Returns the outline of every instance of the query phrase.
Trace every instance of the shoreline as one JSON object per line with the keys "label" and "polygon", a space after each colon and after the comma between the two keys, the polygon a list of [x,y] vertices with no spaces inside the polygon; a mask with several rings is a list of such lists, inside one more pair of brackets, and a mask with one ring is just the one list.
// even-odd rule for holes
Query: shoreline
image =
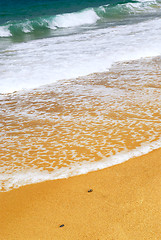
{"label": "shoreline", "polygon": [[[50,181],[29,185],[7,192],[0,192],[0,204],[1,208],[0,227],[1,231],[0,236],[3,239],[28,239],[32,240],[41,239],[67,239],[90,239],[95,239],[140,240],[147,239],[158,240],[161,233],[161,215],[160,211],[161,205],[161,183],[160,179],[161,167],[161,148],[142,156],[133,158],[123,163],[98,171],[65,179]],[[89,188],[94,191],[88,192]],[[63,223],[65,225],[60,228]]]}
{"label": "shoreline", "polygon": [[[68,83],[51,85],[43,89],[38,89],[27,94],[15,94],[0,101],[2,107],[0,111],[1,117],[0,124],[2,127],[0,150],[1,168],[2,191],[6,191],[12,188],[28,184],[72,176],[93,171],[126,161],[130,158],[144,154],[153,149],[161,147],[161,140],[160,135],[161,131],[160,112],[159,113],[161,98],[160,77],[158,69],[160,58],[155,58],[151,59],[145,59],[115,64],[109,72],[97,73],[76,79],[72,79]],[[144,72],[147,77],[143,80]]]}
{"label": "shoreline", "polygon": [[[66,179],[71,177],[78,176],[101,170],[120,164],[128,161],[133,158],[142,156],[147,154],[157,149],[161,148],[161,138],[159,138],[159,139],[153,142],[147,143],[130,151],[123,151],[113,156],[109,157],[105,157],[101,160],[97,162],[92,162],[94,163],[88,162],[76,163],[72,166],[67,168],[66,172],[65,172],[60,169],[60,172],[59,170],[48,173],[42,172],[42,173],[37,170],[31,172],[31,170],[27,171],[24,172],[26,173],[21,174],[15,173],[15,175],[12,174],[11,177],[8,173],[8,179],[10,179],[9,185],[11,186],[6,191],[0,191],[1,192],[6,192],[10,191],[14,189],[17,189],[23,186],[40,183],[42,182],[56,180],[62,179]],[[2,183],[2,188],[0,188],[0,190],[4,190],[3,189],[5,185],[5,190],[7,188],[4,183]],[[30,174],[31,176],[32,174],[32,181],[27,178],[31,178]],[[40,177],[41,173],[43,175]]]}

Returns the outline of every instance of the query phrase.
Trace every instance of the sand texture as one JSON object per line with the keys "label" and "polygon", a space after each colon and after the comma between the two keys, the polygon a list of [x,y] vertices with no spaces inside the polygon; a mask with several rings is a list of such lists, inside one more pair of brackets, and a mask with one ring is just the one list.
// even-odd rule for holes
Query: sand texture
{"label": "sand texture", "polygon": [[[0,239],[9,240],[21,239],[26,240],[75,240],[79,239],[100,240],[161,240],[161,148],[141,157],[132,159],[124,163],[99,171],[67,179],[52,181],[30,185],[4,193],[0,193]],[[94,190],[88,193],[89,188]],[[65,226],[60,227],[61,223]]]}

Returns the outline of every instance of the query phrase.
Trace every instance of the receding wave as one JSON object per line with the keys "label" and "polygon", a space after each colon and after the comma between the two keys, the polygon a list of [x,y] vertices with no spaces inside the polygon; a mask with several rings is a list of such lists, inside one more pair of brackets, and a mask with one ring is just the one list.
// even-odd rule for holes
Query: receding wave
{"label": "receding wave", "polygon": [[4,192],[9,191],[14,188],[19,188],[19,187],[35,183],[43,182],[49,180],[53,180],[66,178],[78,175],[86,174],[86,173],[102,169],[125,162],[134,157],[138,157],[146,154],[161,147],[161,139],[158,140],[153,142],[142,146],[132,150],[128,152],[125,152],[119,153],[114,156],[107,158],[102,159],[102,161],[96,162],[90,162],[84,161],[81,163],[76,163],[71,166],[54,170],[52,172],[44,171],[34,168],[29,170],[25,170],[22,172],[17,172],[10,174],[0,174],[0,191]]}
{"label": "receding wave", "polygon": [[114,19],[121,19],[128,16],[142,14],[152,14],[161,11],[161,3],[157,1],[153,0],[154,1],[134,1],[123,3],[114,4],[110,4],[96,8],[91,8],[85,9],[79,12],[68,13],[45,17],[39,17],[32,19],[27,19],[20,21],[7,22],[6,24],[0,27],[0,37],[6,37],[15,36],[38,31],[45,30],[54,30],[60,28],[66,28],[73,27],[90,24],[94,24],[98,21],[106,21]]}

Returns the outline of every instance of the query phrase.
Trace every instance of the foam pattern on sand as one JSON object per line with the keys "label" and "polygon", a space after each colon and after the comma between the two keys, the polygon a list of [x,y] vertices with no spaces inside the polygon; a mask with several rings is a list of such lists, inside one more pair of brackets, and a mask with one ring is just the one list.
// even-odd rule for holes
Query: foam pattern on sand
{"label": "foam pattern on sand", "polygon": [[98,162],[94,162],[90,163],[88,161],[76,162],[74,164],[70,165],[67,167],[63,167],[59,169],[55,168],[54,171],[42,171],[38,169],[30,168],[30,170],[25,169],[21,172],[16,172],[12,174],[0,174],[0,186],[2,190],[8,191],[13,188],[18,188],[25,185],[41,182],[49,180],[53,180],[71,177],[74,176],[88,173],[89,172],[98,170],[106,168],[114,165],[119,164],[128,160],[131,158],[140,156],[148,153],[156,149],[161,148],[161,139],[158,140],[151,143],[147,143],[142,145],[142,146],[128,152],[122,152],[110,157],[106,158],[102,158],[102,160]]}
{"label": "foam pattern on sand", "polygon": [[108,73],[99,73],[65,82],[64,81],[27,92],[27,91],[1,95],[0,102],[0,123],[1,131],[0,140],[1,190],[6,191],[16,187],[36,182],[52,179],[62,178],[84,173],[113,165],[125,161],[134,156],[139,156],[157,148],[161,147],[161,141],[160,137],[161,129],[161,90],[160,79],[161,75],[160,62],[160,58],[149,59],[120,63],[113,66]]}

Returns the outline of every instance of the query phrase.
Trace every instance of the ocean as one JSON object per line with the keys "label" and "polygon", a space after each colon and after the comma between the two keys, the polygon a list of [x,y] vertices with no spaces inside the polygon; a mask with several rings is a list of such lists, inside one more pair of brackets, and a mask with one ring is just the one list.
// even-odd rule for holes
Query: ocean
{"label": "ocean", "polygon": [[95,1],[89,0],[75,1],[63,0],[4,0],[0,0],[0,7],[0,191],[7,191],[28,184],[83,174],[124,162],[133,157],[142,155],[161,147],[161,2],[153,0],[128,1],[108,0],[101,0]]}

